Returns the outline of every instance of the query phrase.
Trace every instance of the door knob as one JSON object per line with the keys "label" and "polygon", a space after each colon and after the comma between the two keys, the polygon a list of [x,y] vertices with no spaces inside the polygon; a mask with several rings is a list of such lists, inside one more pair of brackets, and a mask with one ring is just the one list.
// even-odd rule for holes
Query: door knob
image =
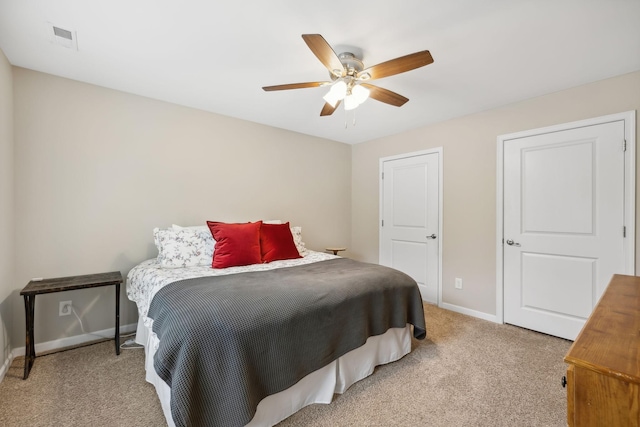
{"label": "door knob", "polygon": [[522,246],[520,244],[513,241],[514,240],[508,239],[510,240],[506,240],[506,243],[511,246],[515,246],[518,247]]}
{"label": "door knob", "polygon": [[435,239],[438,237],[434,234],[433,234],[429,236],[426,236],[427,239]]}

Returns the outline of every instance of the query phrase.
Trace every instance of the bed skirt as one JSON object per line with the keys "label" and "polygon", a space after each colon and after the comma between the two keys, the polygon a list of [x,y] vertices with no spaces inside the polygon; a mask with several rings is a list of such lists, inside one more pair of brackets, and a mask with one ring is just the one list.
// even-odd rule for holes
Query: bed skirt
{"label": "bed skirt", "polygon": [[[256,414],[248,426],[254,427],[273,426],[306,406],[315,403],[331,403],[334,393],[341,394],[358,381],[372,374],[375,367],[398,360],[411,351],[411,327],[408,323],[405,328],[392,328],[382,335],[370,337],[364,345],[351,351],[328,365],[306,376],[293,386],[281,392],[266,397],[258,405]],[[153,360],[159,341],[155,333],[144,325],[143,320],[139,318],[135,342],[145,347],[145,360],[146,380],[155,386],[167,423],[170,427],[174,427],[170,406],[170,388],[157,374],[154,368]]]}

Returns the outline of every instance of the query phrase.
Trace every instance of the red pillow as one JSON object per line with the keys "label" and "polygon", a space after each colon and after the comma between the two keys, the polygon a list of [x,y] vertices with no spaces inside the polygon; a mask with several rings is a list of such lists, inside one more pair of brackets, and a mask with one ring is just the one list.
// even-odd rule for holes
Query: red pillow
{"label": "red pillow", "polygon": [[262,259],[263,263],[268,263],[277,260],[296,259],[301,257],[295,245],[289,224],[288,222],[284,224],[262,224],[260,231],[260,243]]}
{"label": "red pillow", "polygon": [[207,224],[211,231],[213,238],[216,242],[213,256],[212,265],[213,268],[223,268],[235,266],[241,266],[261,263],[260,240],[260,230],[262,222],[235,224],[207,221]]}

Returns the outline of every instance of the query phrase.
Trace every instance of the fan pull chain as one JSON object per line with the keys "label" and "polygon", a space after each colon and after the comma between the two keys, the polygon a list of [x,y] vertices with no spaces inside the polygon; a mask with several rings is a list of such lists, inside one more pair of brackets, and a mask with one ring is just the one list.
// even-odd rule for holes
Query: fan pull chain
{"label": "fan pull chain", "polygon": [[[348,114],[347,110],[344,110],[344,125],[345,129],[348,129]],[[355,108],[352,112],[352,126],[354,126],[355,127],[357,123],[356,120],[356,115]]]}
{"label": "fan pull chain", "polygon": [[347,110],[343,108],[344,114],[344,122],[345,130],[348,129],[348,119]]}

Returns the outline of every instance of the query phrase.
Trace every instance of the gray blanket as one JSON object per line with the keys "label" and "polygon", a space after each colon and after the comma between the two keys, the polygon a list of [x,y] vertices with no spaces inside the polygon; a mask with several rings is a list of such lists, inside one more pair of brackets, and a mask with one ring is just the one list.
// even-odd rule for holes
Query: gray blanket
{"label": "gray blanket", "polygon": [[414,325],[414,336],[421,340],[427,335],[421,298],[415,281],[403,273],[390,268],[341,258],[305,265],[265,271],[184,280],[165,286],[153,298],[148,315],[154,320],[153,329],[161,341],[153,362],[157,373],[171,387],[171,411],[176,426],[243,426],[253,418],[258,404],[264,397],[287,389],[308,374],[324,366],[365,343],[368,337],[385,333],[390,328]]}

